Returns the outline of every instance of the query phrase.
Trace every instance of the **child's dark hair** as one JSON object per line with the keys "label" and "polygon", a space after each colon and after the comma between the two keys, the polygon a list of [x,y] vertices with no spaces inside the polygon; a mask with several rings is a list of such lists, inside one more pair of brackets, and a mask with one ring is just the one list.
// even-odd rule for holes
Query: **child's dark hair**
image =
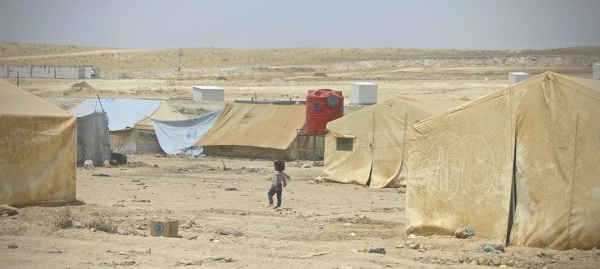
{"label": "child's dark hair", "polygon": [[285,170],[285,162],[282,160],[278,160],[274,162],[274,166],[277,171],[281,171]]}

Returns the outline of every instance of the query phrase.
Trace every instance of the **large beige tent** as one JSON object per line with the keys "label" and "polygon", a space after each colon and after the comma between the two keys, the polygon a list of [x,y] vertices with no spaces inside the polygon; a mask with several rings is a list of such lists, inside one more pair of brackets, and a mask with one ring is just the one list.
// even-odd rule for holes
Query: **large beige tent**
{"label": "large beige tent", "polygon": [[142,151],[157,152],[162,151],[152,124],[152,120],[182,120],[187,118],[181,114],[170,106],[166,101],[158,100],[116,99],[87,99],[81,104],[71,110],[76,116],[81,117],[100,111],[106,112],[109,119],[110,143],[113,150],[125,152],[138,152]]}
{"label": "large beige tent", "polygon": [[[220,156],[271,159],[284,159],[289,160],[297,158],[297,131],[305,126],[306,118],[306,106],[302,104],[272,104],[250,103],[227,103],[223,109],[217,121],[205,135],[198,141],[197,145],[202,146],[206,155],[211,156]],[[300,148],[307,148],[312,146],[312,138],[300,137]],[[304,158],[309,153],[301,151],[299,157]]]}
{"label": "large beige tent", "polygon": [[324,179],[335,182],[346,183],[353,183],[378,188],[405,182],[405,172],[407,164],[409,135],[412,124],[428,117],[437,112],[441,112],[464,103],[459,100],[416,100],[405,98],[394,97],[363,109],[328,123],[327,128],[327,134],[325,138]]}
{"label": "large beige tent", "polygon": [[52,202],[62,202],[71,201],[76,198],[76,161],[77,153],[76,118],[66,111],[4,80],[0,80],[0,204],[19,205]]}
{"label": "large beige tent", "polygon": [[600,118],[600,82],[547,72],[486,96],[414,125],[410,152],[407,193],[407,233],[432,234],[450,234],[460,227],[472,226],[477,237],[503,239],[510,245],[516,245],[562,249],[600,247],[600,227],[598,220],[600,213]]}

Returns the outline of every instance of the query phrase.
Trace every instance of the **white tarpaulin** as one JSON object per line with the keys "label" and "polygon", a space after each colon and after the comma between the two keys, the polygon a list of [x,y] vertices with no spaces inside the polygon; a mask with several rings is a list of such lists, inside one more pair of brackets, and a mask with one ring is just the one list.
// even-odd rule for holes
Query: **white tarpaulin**
{"label": "white tarpaulin", "polygon": [[157,100],[145,100],[123,99],[87,99],[81,104],[70,111],[77,117],[85,116],[97,112],[106,111],[107,115],[110,120],[109,125],[109,131],[115,131],[124,130],[128,128],[132,128],[139,122],[150,115],[160,106],[163,101]]}
{"label": "white tarpaulin", "polygon": [[201,145],[195,145],[200,139],[213,125],[219,117],[220,112],[216,111],[199,117],[192,118],[185,120],[151,120],[159,143],[165,153],[170,154],[186,153],[195,156],[203,155],[203,150]]}
{"label": "white tarpaulin", "polygon": [[79,117],[91,114],[96,111],[105,111],[109,119],[110,142],[113,150],[129,152],[139,152],[143,151],[156,152],[162,151],[152,125],[151,120],[183,120],[187,118],[171,107],[166,101],[158,100],[117,99],[87,99],[80,105],[70,110],[74,114]]}

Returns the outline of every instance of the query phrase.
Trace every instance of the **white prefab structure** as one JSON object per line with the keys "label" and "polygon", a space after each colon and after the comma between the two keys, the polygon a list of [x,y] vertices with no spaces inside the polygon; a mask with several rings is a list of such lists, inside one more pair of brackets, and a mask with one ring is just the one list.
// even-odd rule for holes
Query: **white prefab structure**
{"label": "white prefab structure", "polygon": [[596,80],[600,80],[600,63],[597,63],[593,65],[593,79]]}
{"label": "white prefab structure", "polygon": [[521,72],[510,72],[508,78],[508,86],[511,86],[525,80],[529,78],[531,76],[527,73]]}
{"label": "white prefab structure", "polygon": [[193,86],[193,100],[208,101],[224,101],[224,89],[219,87],[213,86]]}
{"label": "white prefab structure", "polygon": [[377,103],[377,84],[369,82],[351,82],[351,104],[357,104],[361,105],[366,104],[373,104]]}

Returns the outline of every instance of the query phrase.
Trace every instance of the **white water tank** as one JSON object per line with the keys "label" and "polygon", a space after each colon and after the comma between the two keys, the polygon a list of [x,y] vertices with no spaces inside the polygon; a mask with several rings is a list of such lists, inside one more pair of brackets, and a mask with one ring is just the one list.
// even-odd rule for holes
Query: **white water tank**
{"label": "white water tank", "polygon": [[351,82],[351,104],[363,105],[370,104],[377,104],[377,84],[369,82]]}
{"label": "white water tank", "polygon": [[224,101],[224,89],[219,87],[213,86],[193,86],[193,100],[204,101]]}
{"label": "white water tank", "polygon": [[508,86],[511,86],[525,80],[529,78],[531,76],[527,73],[521,72],[511,72],[509,73],[508,82]]}
{"label": "white water tank", "polygon": [[593,65],[593,79],[598,80],[600,80],[600,63],[597,63]]}

